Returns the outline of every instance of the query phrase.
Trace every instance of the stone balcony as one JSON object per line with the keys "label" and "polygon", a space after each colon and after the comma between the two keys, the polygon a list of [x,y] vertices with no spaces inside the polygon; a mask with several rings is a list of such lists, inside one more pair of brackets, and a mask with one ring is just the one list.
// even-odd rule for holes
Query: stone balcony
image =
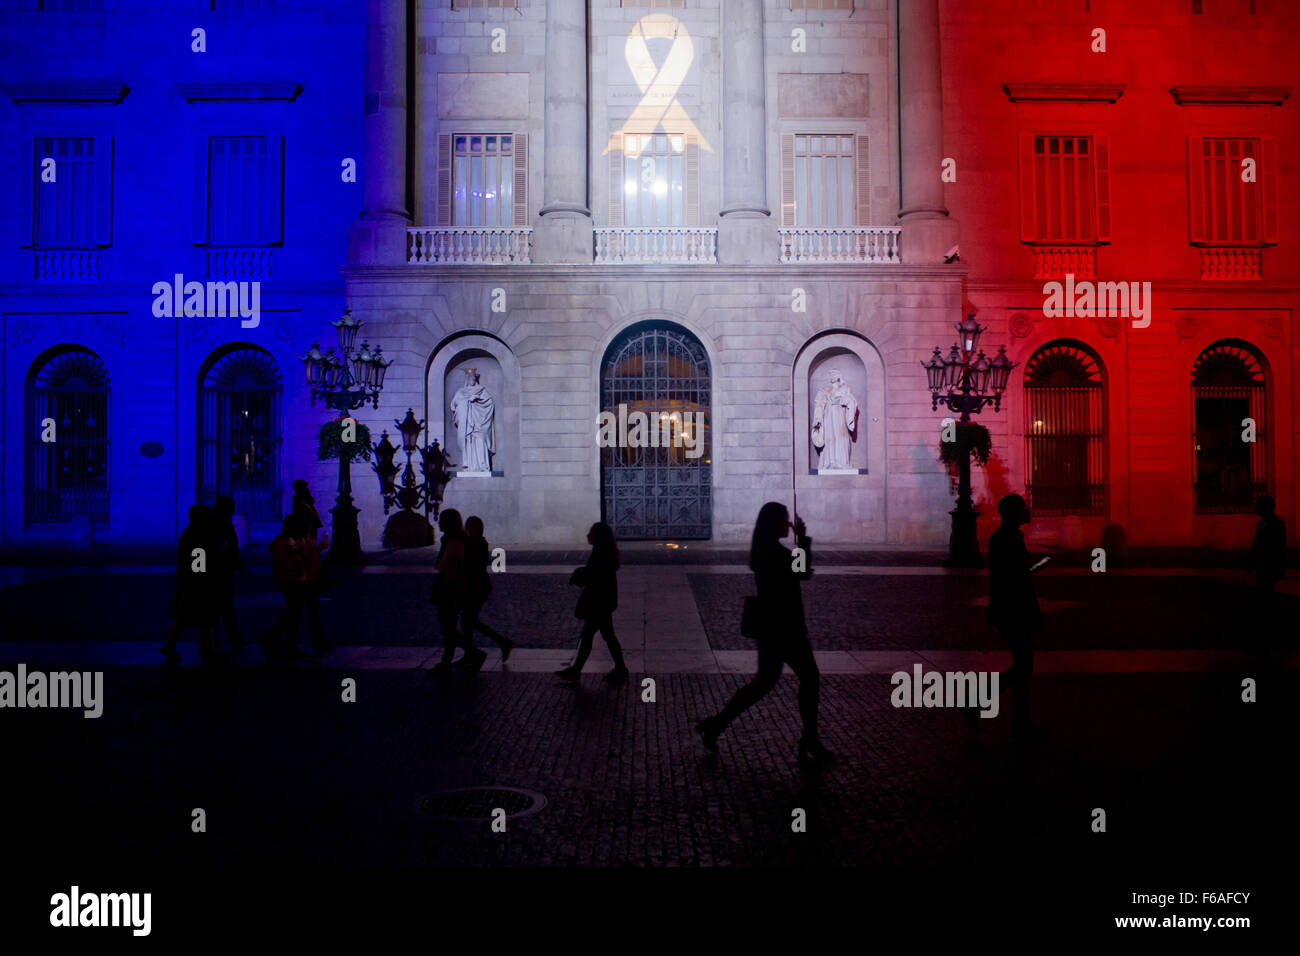
{"label": "stone balcony", "polygon": [[413,264],[448,265],[482,265],[527,264],[531,262],[532,228],[490,227],[458,227],[444,228],[416,227],[407,229],[407,262]]}
{"label": "stone balcony", "polygon": [[870,227],[799,227],[780,229],[780,263],[901,263],[901,229]]}
{"label": "stone balcony", "polygon": [[595,264],[602,264],[705,263],[717,263],[717,229],[709,227],[619,227],[594,229],[595,245]]}

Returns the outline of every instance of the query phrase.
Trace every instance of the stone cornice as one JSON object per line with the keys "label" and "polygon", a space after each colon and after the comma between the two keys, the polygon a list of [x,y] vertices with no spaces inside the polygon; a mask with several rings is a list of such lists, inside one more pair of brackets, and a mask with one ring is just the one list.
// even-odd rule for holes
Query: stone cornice
{"label": "stone cornice", "polygon": [[29,103],[63,103],[74,104],[95,103],[120,104],[129,93],[129,88],[119,81],[83,81],[61,82],[33,82],[4,84],[1,88],[14,104]]}
{"label": "stone cornice", "polygon": [[1003,91],[1011,102],[1023,102],[1116,103],[1125,90],[1124,84],[1090,84],[1068,83],[1030,84],[1008,84],[1002,86]]}
{"label": "stone cornice", "polygon": [[1254,86],[1242,87],[1174,86],[1169,91],[1177,105],[1237,105],[1280,106],[1291,95],[1292,87],[1274,86]]}
{"label": "stone cornice", "polygon": [[297,82],[269,82],[247,83],[203,82],[176,84],[176,90],[186,102],[277,101],[293,102],[304,90]]}

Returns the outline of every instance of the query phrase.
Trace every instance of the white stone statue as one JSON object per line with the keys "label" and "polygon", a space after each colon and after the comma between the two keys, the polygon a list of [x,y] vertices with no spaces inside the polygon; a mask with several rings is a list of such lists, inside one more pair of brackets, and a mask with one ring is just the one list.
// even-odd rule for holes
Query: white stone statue
{"label": "white stone statue", "polygon": [[831,470],[849,470],[850,457],[856,437],[859,408],[857,400],[843,379],[839,370],[831,368],[829,383],[821,388],[817,394],[812,429],[812,441],[819,454],[818,472]]}
{"label": "white stone statue", "polygon": [[451,405],[454,425],[458,432],[461,452],[461,474],[491,474],[491,457],[495,450],[493,427],[495,412],[495,403],[493,397],[479,381],[478,370],[471,368],[466,368],[466,384],[455,393]]}

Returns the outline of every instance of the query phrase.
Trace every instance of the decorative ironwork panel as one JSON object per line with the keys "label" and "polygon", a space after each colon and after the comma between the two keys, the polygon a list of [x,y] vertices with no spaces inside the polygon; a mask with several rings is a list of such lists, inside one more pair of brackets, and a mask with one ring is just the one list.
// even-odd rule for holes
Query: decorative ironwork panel
{"label": "decorative ironwork panel", "polygon": [[636,325],[608,349],[601,373],[601,409],[616,416],[618,443],[600,450],[604,519],[622,539],[709,539],[711,535],[711,439],[709,431],[711,380],[707,353],[692,335],[664,321]]}
{"label": "decorative ironwork panel", "polygon": [[[101,359],[90,351],[79,349],[57,354],[40,369],[33,380],[31,395],[31,450],[26,512],[28,523],[56,522],[89,519],[94,522],[109,521],[109,377]],[[49,421],[53,421],[53,432],[47,430]]]}
{"label": "decorative ironwork panel", "polygon": [[[1221,342],[1208,348],[1197,358],[1192,371],[1192,397],[1194,488],[1194,509],[1205,512],[1253,512],[1257,496],[1267,494],[1267,447],[1265,385],[1264,371],[1257,355],[1243,343]],[[1246,418],[1254,422],[1254,441],[1247,441]]]}
{"label": "decorative ironwork panel", "polygon": [[281,517],[282,490],[280,470],[282,385],[280,373],[270,355],[260,350],[245,347],[226,353],[211,365],[201,385],[199,408],[199,502],[210,505],[223,492],[234,500],[236,511],[251,520],[274,521]]}
{"label": "decorative ironwork panel", "polygon": [[1075,344],[1058,342],[1040,348],[1027,364],[1025,374],[1025,432],[1027,447],[1027,496],[1032,512],[1047,515],[1095,515],[1104,513],[1104,411],[1102,378],[1095,356]]}

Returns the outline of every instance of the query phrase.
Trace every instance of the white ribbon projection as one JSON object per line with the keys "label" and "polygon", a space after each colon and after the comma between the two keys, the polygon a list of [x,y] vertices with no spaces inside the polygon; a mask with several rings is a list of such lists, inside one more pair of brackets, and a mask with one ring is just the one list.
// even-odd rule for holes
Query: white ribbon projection
{"label": "white ribbon projection", "polygon": [[[625,134],[653,132],[661,126],[675,134],[697,135],[702,148],[711,149],[675,96],[686,77],[693,59],[693,46],[686,26],[670,15],[658,13],[645,16],[635,25],[626,41],[624,55],[633,77],[642,94],[642,98],[623,127],[612,135],[606,150],[622,149]],[[662,66],[656,66],[646,42],[652,39],[669,39],[672,45]]]}

